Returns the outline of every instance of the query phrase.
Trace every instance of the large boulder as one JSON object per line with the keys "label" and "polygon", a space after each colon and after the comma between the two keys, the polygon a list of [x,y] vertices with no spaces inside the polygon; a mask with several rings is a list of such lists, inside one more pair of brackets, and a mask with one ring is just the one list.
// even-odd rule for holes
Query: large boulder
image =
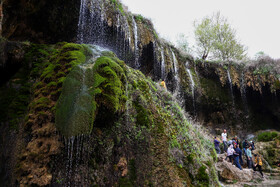
{"label": "large boulder", "polygon": [[252,169],[245,169],[241,170],[234,165],[228,161],[225,160],[226,156],[225,154],[221,154],[219,155],[218,156],[218,161],[215,165],[216,168],[218,172],[219,178],[221,181],[229,183],[236,181],[243,182],[248,182],[254,179],[261,178],[260,174],[258,172],[254,174]]}

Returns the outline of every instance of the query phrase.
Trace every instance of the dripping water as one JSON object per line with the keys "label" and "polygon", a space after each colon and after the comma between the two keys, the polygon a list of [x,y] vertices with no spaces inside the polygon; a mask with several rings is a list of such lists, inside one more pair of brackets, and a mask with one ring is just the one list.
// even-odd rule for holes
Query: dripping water
{"label": "dripping water", "polygon": [[137,24],[133,16],[132,19],[133,24],[134,40],[134,49],[135,61],[136,69],[139,69],[140,68],[139,61],[139,56],[138,41],[138,29]]}
{"label": "dripping water", "polygon": [[164,80],[165,78],[165,61],[164,52],[164,48],[161,48],[161,79]]}
{"label": "dripping water", "polygon": [[194,114],[196,114],[195,98],[195,82],[194,82],[192,74],[189,68],[187,68],[186,71],[188,72],[190,80],[192,92],[192,96],[193,104]]}
{"label": "dripping water", "polygon": [[81,0],[79,15],[78,28],[78,40],[80,43],[84,43],[84,34],[83,30],[85,26],[85,15],[86,5],[85,1],[87,0]]}
{"label": "dripping water", "polygon": [[[65,158],[66,156],[65,165],[66,170],[65,175],[65,179],[64,184],[67,186],[76,186],[76,184],[82,184],[87,176],[83,175],[81,178],[80,169],[81,159],[87,155],[84,155],[88,152],[84,147],[85,139],[89,139],[82,135],[78,135],[76,136],[72,136],[64,139],[65,151]],[[85,97],[90,97],[89,92],[88,94],[89,86],[87,85],[88,77],[87,70],[92,68],[94,66],[96,59],[107,49],[97,46],[91,46],[92,56],[88,61],[83,64],[76,66],[81,70],[76,72],[81,72],[79,79],[82,85],[78,88],[78,95],[77,93],[76,98],[73,108],[74,106],[73,114],[77,116],[80,111],[88,110],[85,107],[81,110],[77,110],[83,106],[80,101]],[[82,166],[85,167],[87,166]]]}
{"label": "dripping water", "polygon": [[179,78],[178,65],[178,61],[172,49],[171,51],[173,59],[174,76],[175,82],[175,86],[174,91],[173,93],[176,98],[178,98],[180,105],[183,106],[183,102],[184,102],[182,98],[181,99],[179,93],[180,85]]}
{"label": "dripping water", "polygon": [[229,81],[231,95],[232,99],[232,103],[234,110],[235,108],[235,103],[234,99],[233,88],[232,81],[229,69],[228,67],[227,71],[228,83]]}
{"label": "dripping water", "polygon": [[246,94],[246,84],[244,76],[244,72],[242,72],[241,77],[241,83],[240,88],[241,96],[245,111],[246,117],[246,121],[248,125],[248,120],[250,117],[248,104]]}
{"label": "dripping water", "polygon": [[66,173],[66,178],[67,186],[71,186],[71,182],[73,167],[73,161],[74,149],[74,145],[75,137],[73,136],[67,139],[65,139],[66,144],[65,142],[65,144],[67,149],[67,156]]}

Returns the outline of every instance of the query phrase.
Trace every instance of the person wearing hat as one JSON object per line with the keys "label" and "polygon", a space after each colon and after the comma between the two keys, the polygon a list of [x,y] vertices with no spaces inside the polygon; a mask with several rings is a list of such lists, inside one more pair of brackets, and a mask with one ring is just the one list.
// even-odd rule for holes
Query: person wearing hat
{"label": "person wearing hat", "polygon": [[254,155],[255,161],[254,159],[255,163],[253,167],[253,170],[256,171],[257,166],[260,173],[262,176],[263,178],[262,167],[262,160],[260,156],[261,155],[255,154]]}

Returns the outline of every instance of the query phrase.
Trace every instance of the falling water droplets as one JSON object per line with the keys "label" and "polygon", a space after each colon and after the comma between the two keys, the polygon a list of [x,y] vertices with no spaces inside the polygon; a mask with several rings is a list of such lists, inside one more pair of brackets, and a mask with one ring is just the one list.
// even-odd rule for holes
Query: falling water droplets
{"label": "falling water droplets", "polygon": [[134,39],[134,47],[135,57],[135,61],[136,69],[139,69],[140,67],[139,60],[139,56],[138,41],[138,30],[137,23],[134,18],[133,16],[132,18],[133,25]]}
{"label": "falling water droplets", "polygon": [[177,97],[179,93],[178,94],[179,90],[179,79],[178,72],[179,74],[178,69],[177,65],[178,67],[178,62],[176,57],[173,51],[171,50],[172,55],[173,59],[173,63],[174,73],[175,84],[174,95]]}
{"label": "falling water droplets", "polygon": [[[196,113],[195,98],[195,83],[191,72],[189,68],[186,68],[186,70],[189,76],[191,85],[192,95],[193,104],[194,114]],[[188,65],[188,61],[186,64]]]}
{"label": "falling water droplets", "polygon": [[234,110],[235,108],[235,103],[234,99],[233,88],[232,81],[229,68],[227,70],[227,75],[230,88],[231,95],[232,99],[232,103]]}
{"label": "falling water droplets", "polygon": [[165,59],[164,52],[164,48],[161,48],[161,77],[164,81],[165,77]]}

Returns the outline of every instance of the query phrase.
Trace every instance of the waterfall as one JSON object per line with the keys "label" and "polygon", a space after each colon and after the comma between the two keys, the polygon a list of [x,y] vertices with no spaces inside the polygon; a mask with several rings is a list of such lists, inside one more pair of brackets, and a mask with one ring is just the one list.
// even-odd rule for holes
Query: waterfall
{"label": "waterfall", "polygon": [[232,96],[233,107],[235,110],[235,103],[234,99],[233,88],[232,81],[229,69],[229,68],[228,66],[227,73],[228,81],[230,86],[231,98]]}
{"label": "waterfall", "polygon": [[[67,77],[65,81],[62,93],[57,105],[58,109],[62,111],[59,117],[56,116],[56,123],[61,132],[67,137],[64,138],[65,152],[65,169],[66,169],[64,182],[66,186],[74,186],[73,181],[80,184],[82,179],[76,179],[75,177],[79,170],[80,161],[87,150],[82,150],[84,142],[85,136],[79,134],[86,134],[90,129],[90,124],[92,113],[92,107],[90,103],[92,102],[92,96],[90,93],[91,82],[89,79],[92,77],[90,69],[93,67],[96,60],[102,53],[106,49],[96,46],[92,46],[92,58],[83,64],[76,66]],[[69,115],[71,117],[69,120]],[[76,130],[81,129],[83,130]]]}
{"label": "waterfall", "polygon": [[132,16],[133,27],[134,37],[134,45],[135,59],[136,69],[139,69],[140,67],[139,60],[139,56],[138,41],[138,29],[137,24],[134,18],[134,16]]}
{"label": "waterfall", "polygon": [[128,41],[130,47],[131,45],[131,38],[130,27],[127,19],[125,19],[125,29],[126,37],[125,37]]}
{"label": "waterfall", "polygon": [[82,184],[83,181],[80,181],[84,179],[78,179],[74,176],[79,172],[80,161],[81,162],[83,154],[83,149],[84,139],[85,141],[84,135],[80,135],[78,136],[73,136],[69,138],[64,138],[65,149],[66,157],[67,157],[66,162],[66,168],[65,166],[66,171],[65,173],[66,177],[64,183],[64,185],[69,187],[72,186],[76,186],[76,184]]}
{"label": "waterfall", "polygon": [[81,0],[79,15],[78,30],[78,40],[80,43],[84,43],[84,32],[83,32],[85,24],[86,6],[86,0]]}
{"label": "waterfall", "polygon": [[163,81],[165,78],[165,61],[164,52],[164,48],[161,48],[161,77]]}
{"label": "waterfall", "polygon": [[193,105],[194,111],[194,115],[196,113],[195,98],[195,83],[193,79],[192,73],[191,73],[190,69],[187,68],[186,71],[188,72],[190,80],[192,92]]}
{"label": "waterfall", "polygon": [[173,51],[171,49],[173,60],[173,66],[174,72],[174,76],[176,83],[176,89],[177,89],[179,81],[177,67],[177,63],[178,63],[175,55]]}
{"label": "waterfall", "polygon": [[244,77],[244,72],[242,72],[241,77],[241,83],[240,88],[241,96],[245,111],[247,116],[246,117],[247,120],[250,116],[249,115],[249,110],[246,94],[246,85]]}
{"label": "waterfall", "polygon": [[[173,59],[174,76],[175,81],[174,96],[177,97],[179,96],[179,90],[180,86],[179,77],[178,66],[178,62],[176,57],[172,49],[171,51]],[[180,106],[184,105],[182,103],[182,99],[179,98],[177,99],[181,101],[179,103],[182,105]]]}

